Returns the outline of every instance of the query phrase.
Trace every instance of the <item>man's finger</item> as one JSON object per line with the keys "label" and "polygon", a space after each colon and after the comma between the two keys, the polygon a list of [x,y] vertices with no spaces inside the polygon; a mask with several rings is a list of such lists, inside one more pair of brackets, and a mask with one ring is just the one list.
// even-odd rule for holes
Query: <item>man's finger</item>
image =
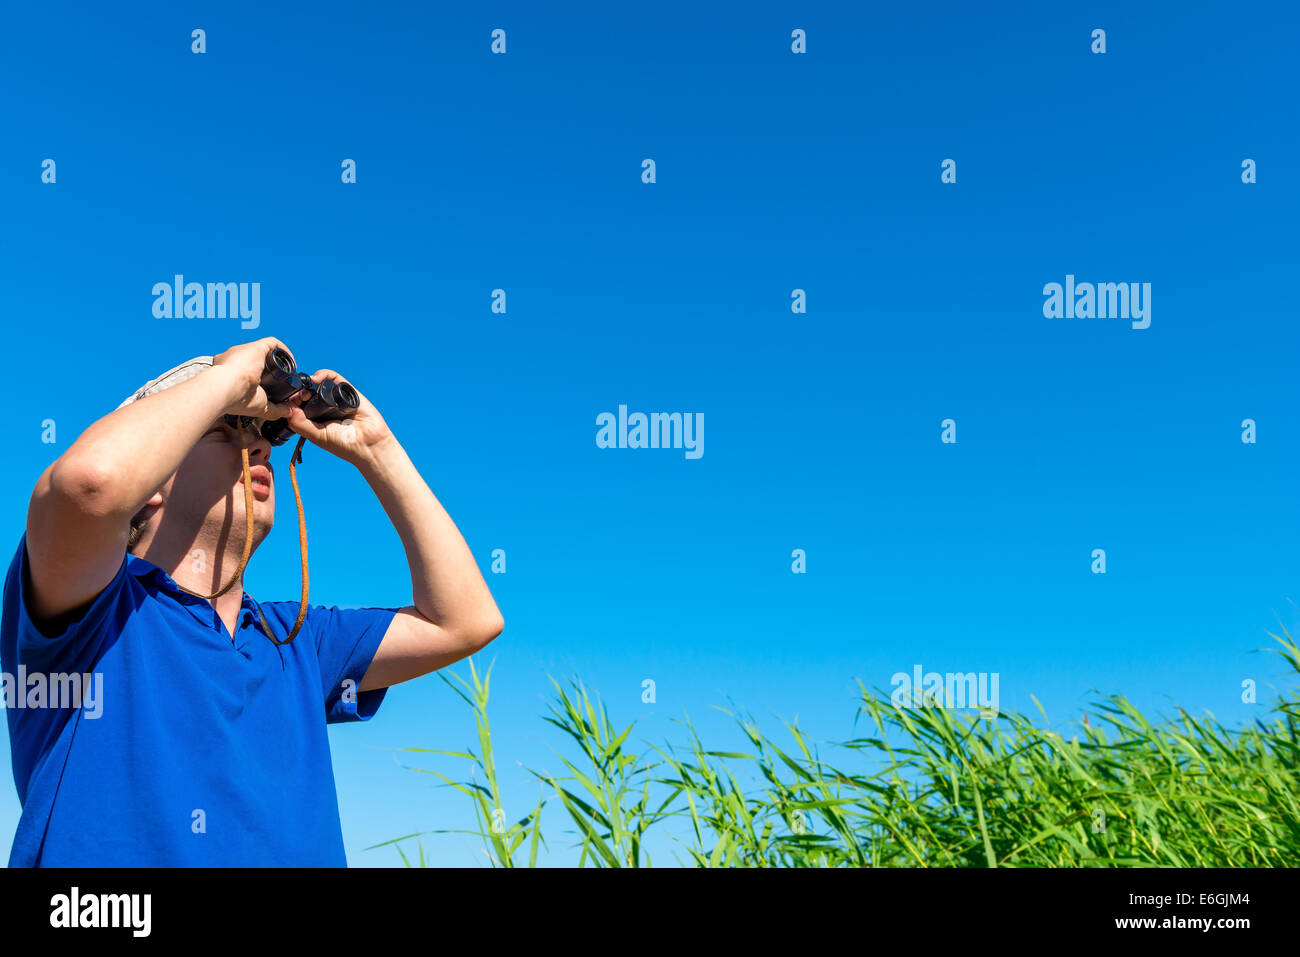
{"label": "man's finger", "polygon": [[288,424],[293,431],[312,437],[319,435],[323,430],[321,426],[309,419],[300,407],[295,406],[288,416]]}

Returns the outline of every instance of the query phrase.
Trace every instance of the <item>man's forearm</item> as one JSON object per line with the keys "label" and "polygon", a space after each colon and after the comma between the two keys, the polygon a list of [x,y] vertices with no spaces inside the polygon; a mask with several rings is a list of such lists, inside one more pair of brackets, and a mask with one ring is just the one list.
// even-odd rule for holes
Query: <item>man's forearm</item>
{"label": "man's forearm", "polygon": [[501,631],[501,615],[466,542],[400,444],[392,438],[358,466],[387,513],[404,546],[411,574],[414,606],[434,624],[469,641],[488,640]]}
{"label": "man's forearm", "polygon": [[236,380],[229,370],[215,366],[184,382],[112,412],[89,426],[56,462],[50,477],[80,488],[95,500],[95,510],[104,513],[133,514],[176,470],[213,421],[231,405],[237,395]]}

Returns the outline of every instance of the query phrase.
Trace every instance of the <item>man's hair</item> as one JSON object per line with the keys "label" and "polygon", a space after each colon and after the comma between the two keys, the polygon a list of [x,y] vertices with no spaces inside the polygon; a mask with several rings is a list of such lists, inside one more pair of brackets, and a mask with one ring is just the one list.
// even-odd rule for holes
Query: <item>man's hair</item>
{"label": "man's hair", "polygon": [[143,508],[131,519],[129,536],[126,551],[133,554],[146,525],[148,520],[148,516],[145,508]]}

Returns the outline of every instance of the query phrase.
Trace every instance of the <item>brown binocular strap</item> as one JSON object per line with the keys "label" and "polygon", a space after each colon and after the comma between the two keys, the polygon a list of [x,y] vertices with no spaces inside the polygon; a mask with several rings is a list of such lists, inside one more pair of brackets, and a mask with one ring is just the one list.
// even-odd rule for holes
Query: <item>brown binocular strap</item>
{"label": "brown binocular strap", "polygon": [[[294,640],[305,618],[308,605],[309,585],[305,516],[296,474],[296,464],[301,461],[301,452],[306,439],[301,435],[290,461],[290,477],[295,497],[299,527],[302,585],[299,613],[293,627],[284,641],[278,641],[263,614],[262,623],[269,637],[276,645],[288,645]],[[253,495],[251,484],[250,463],[245,433],[241,427],[240,434],[246,521],[245,526],[245,540],[241,559],[231,578],[222,588],[210,595],[202,595],[178,585],[183,591],[207,599],[219,597],[231,588],[241,577],[251,556],[254,532]]]}

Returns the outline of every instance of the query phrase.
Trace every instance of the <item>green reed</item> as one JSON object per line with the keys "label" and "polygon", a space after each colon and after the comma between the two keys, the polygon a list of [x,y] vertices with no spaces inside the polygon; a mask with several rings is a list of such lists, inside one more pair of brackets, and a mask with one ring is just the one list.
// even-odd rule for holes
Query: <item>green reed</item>
{"label": "green reed", "polygon": [[[471,762],[470,782],[419,767],[470,797],[477,824],[473,830],[421,832],[386,841],[412,866],[400,843],[427,834],[466,833],[478,836],[493,867],[536,866],[544,807],[553,799],[573,827],[575,854],[564,865],[611,867],[651,866],[644,837],[656,827],[683,847],[676,863],[705,867],[1023,866],[1034,867],[1123,866],[1229,867],[1294,866],[1300,858],[1300,694],[1283,694],[1248,727],[1229,730],[1210,715],[1152,722],[1121,695],[1101,697],[1069,740],[1022,714],[966,715],[948,706],[902,707],[860,683],[855,725],[863,721],[863,736],[836,743],[833,763],[796,724],[784,724],[790,743],[783,749],[748,716],[731,713],[749,745],[745,751],[708,751],[687,719],[684,743],[637,752],[628,743],[635,721],[619,731],[601,702],[576,680],[566,689],[552,678],[557,693],[545,720],[571,740],[573,759],[555,751],[565,775],[527,768],[541,789],[536,807],[515,822],[505,820],[487,713],[491,667],[482,679],[472,658],[469,683],[456,674],[440,676],[474,709],[479,749],[459,752],[412,748],[403,751],[450,756]],[[1275,651],[1300,674],[1300,650],[1284,627]],[[421,841],[417,866],[429,864]],[[746,771],[757,786],[742,787]]]}

